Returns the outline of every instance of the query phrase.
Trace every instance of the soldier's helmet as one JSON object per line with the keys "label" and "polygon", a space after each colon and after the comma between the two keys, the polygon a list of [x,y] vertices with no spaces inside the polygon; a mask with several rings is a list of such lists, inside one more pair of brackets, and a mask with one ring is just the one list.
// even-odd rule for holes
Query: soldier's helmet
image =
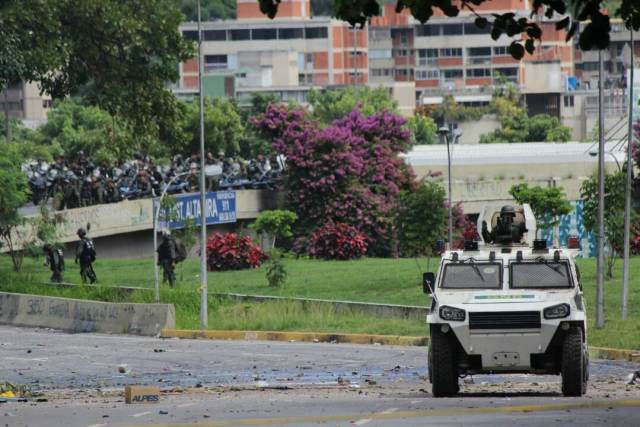
{"label": "soldier's helmet", "polygon": [[500,215],[502,217],[508,216],[512,217],[512,218],[516,216],[516,212],[513,206],[509,205],[506,205],[501,208]]}
{"label": "soldier's helmet", "polygon": [[171,233],[171,231],[170,230],[165,228],[166,229],[162,229],[161,233],[163,237],[167,237],[166,238],[170,237]]}
{"label": "soldier's helmet", "polygon": [[81,238],[86,236],[86,230],[83,228],[79,228],[77,231],[77,235]]}

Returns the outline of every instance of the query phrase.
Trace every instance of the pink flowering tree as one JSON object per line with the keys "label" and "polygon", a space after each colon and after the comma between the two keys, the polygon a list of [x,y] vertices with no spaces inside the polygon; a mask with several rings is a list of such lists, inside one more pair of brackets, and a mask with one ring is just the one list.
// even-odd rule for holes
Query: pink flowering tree
{"label": "pink flowering tree", "polygon": [[412,143],[409,132],[403,128],[406,119],[385,111],[364,117],[357,109],[323,129],[315,122],[310,120],[304,109],[291,109],[281,105],[270,105],[264,115],[254,118],[253,122],[264,135],[272,138],[274,150],[286,156],[288,169],[286,189],[289,206],[299,217],[298,235],[304,238],[329,222],[349,224],[367,237],[367,246],[369,255],[388,255],[391,251],[393,237],[394,215],[398,203],[400,191],[414,189],[415,183],[412,171],[399,156],[410,149]]}

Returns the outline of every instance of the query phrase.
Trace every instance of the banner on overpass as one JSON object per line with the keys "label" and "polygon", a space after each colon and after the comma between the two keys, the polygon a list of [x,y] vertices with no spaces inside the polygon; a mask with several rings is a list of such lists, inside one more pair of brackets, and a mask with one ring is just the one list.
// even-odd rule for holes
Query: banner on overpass
{"label": "banner on overpass", "polygon": [[[193,194],[186,194],[174,195],[176,202],[172,208],[161,208],[159,212],[158,229],[166,228],[175,229],[183,228],[187,219],[193,219],[196,225],[201,225],[201,219],[200,194],[195,193]],[[210,225],[236,222],[236,191],[206,192],[205,213],[206,223]],[[159,201],[159,199],[154,199],[154,206],[153,211],[155,215]]]}

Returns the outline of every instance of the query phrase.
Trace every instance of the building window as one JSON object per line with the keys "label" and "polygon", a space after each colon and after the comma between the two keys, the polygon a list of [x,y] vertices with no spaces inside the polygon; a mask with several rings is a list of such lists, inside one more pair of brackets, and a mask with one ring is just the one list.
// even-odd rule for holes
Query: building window
{"label": "building window", "polygon": [[499,46],[493,48],[493,52],[494,56],[510,56],[510,55],[508,51],[508,47],[506,46]]}
{"label": "building window", "polygon": [[278,38],[281,39],[303,39],[304,37],[304,32],[303,28],[282,28],[278,29]]}
{"label": "building window", "polygon": [[52,107],[52,100],[48,99],[44,99],[46,100],[43,100],[43,108],[48,109]]}
{"label": "building window", "polygon": [[273,40],[277,39],[277,30],[274,28],[258,28],[252,30],[252,40]]}
{"label": "building window", "polygon": [[564,107],[566,108],[570,108],[574,107],[574,96],[572,95],[566,95],[562,98],[564,98]]}
{"label": "building window", "polygon": [[491,70],[489,69],[479,68],[481,69],[467,69],[466,72],[468,78],[473,78],[490,77],[491,75]]}
{"label": "building window", "polygon": [[393,52],[393,56],[396,57],[403,57],[410,56],[411,52],[410,50],[404,49],[394,49]]}
{"label": "building window", "polygon": [[480,28],[478,27],[473,23],[468,23],[464,24],[464,34],[467,35],[474,35],[489,34],[491,31],[491,27],[492,26],[488,25],[484,28]]}
{"label": "building window", "polygon": [[198,39],[198,32],[196,31],[184,31],[182,33],[184,39],[192,41],[197,41]]}
{"label": "building window", "polygon": [[433,70],[416,70],[416,80],[435,80],[439,79],[440,75],[439,70],[435,69]]}
{"label": "building window", "polygon": [[391,76],[391,69],[385,68],[373,68],[375,69],[371,69],[371,75],[374,77],[386,77]]}
{"label": "building window", "polygon": [[437,58],[438,56],[438,49],[419,49],[418,52],[418,56],[421,58]]}
{"label": "building window", "polygon": [[392,53],[390,49],[370,49],[369,52],[369,58],[372,59],[388,59],[392,58]]}
{"label": "building window", "polygon": [[498,69],[494,69],[494,77],[504,76],[507,77],[516,77],[518,73],[518,68],[496,68]]}
{"label": "building window", "polygon": [[207,41],[226,41],[227,37],[226,34],[226,30],[207,30],[203,31],[203,39]]}
{"label": "building window", "polygon": [[462,35],[463,33],[463,28],[462,24],[444,24],[442,25],[443,29],[443,35]]}
{"label": "building window", "polygon": [[463,77],[463,71],[460,69],[453,69],[449,70],[441,70],[441,75],[443,75],[444,79],[447,80],[459,79]]}
{"label": "building window", "polygon": [[427,24],[423,25],[417,25],[416,28],[416,32],[418,37],[433,36],[439,36],[441,32],[441,25]]}
{"label": "building window", "polygon": [[468,48],[467,51],[468,55],[472,57],[476,57],[491,56],[491,47],[476,47],[472,48]]}
{"label": "building window", "polygon": [[327,27],[311,27],[309,28],[305,28],[305,38],[308,39],[316,39],[327,38],[328,36],[328,32]]}
{"label": "building window", "polygon": [[230,30],[231,36],[231,40],[235,41],[250,40],[250,30],[248,29],[238,29],[234,30]]}
{"label": "building window", "polygon": [[205,69],[209,70],[214,69],[227,69],[227,55],[205,55],[205,59],[204,63],[205,65]]}
{"label": "building window", "polygon": [[460,48],[444,48],[440,49],[440,56],[445,57],[461,57],[462,55],[462,49]]}

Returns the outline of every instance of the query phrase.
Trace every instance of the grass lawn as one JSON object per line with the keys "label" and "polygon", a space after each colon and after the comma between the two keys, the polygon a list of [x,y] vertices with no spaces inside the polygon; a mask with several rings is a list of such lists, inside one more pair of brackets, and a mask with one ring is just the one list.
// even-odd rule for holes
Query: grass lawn
{"label": "grass lawn", "polygon": [[[269,288],[265,278],[265,268],[231,272],[209,273],[209,287],[211,291],[386,303],[416,305],[427,305],[429,299],[421,293],[420,281],[421,271],[436,270],[436,259],[367,259],[343,262],[339,261],[331,262],[288,258],[285,262],[288,273],[287,285],[280,289]],[[291,303],[238,304],[212,299],[210,323],[212,329],[307,330],[342,332],[361,332],[416,335],[426,334],[426,329],[422,321],[380,319],[364,316],[357,313],[339,314],[324,307],[310,306],[305,309]],[[631,259],[631,272],[628,321],[620,321],[621,261],[616,264],[614,279],[605,283],[605,301],[606,327],[601,330],[595,329],[595,259],[578,259],[588,306],[590,345],[640,349],[640,257]],[[188,260],[177,268],[179,287],[184,291],[175,293],[163,291],[162,301],[176,303],[180,326],[190,328],[198,326],[198,300],[195,292],[198,282],[198,260]],[[152,287],[153,272],[151,260],[100,260],[94,265],[101,283],[107,285],[125,285]],[[24,272],[17,274],[11,272],[9,259],[3,256],[0,260],[0,289],[26,292],[25,283],[47,282],[50,273],[41,265],[41,260],[25,259]],[[77,283],[79,279],[78,267],[69,262],[65,280]],[[141,294],[134,297],[143,300],[153,298],[150,292],[145,297]],[[45,293],[45,287],[38,287],[34,292]],[[99,294],[92,297],[102,299]]]}

